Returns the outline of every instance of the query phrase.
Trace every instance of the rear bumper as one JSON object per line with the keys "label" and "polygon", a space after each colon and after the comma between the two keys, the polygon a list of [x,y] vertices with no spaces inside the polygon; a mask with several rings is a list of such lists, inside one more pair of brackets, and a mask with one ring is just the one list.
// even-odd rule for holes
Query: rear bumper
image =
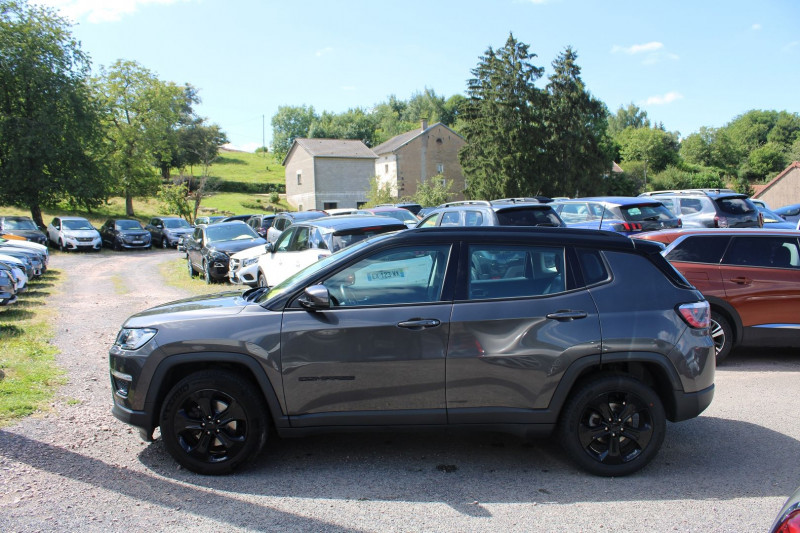
{"label": "rear bumper", "polygon": [[675,391],[674,398],[675,403],[674,418],[670,419],[673,423],[697,417],[700,414],[709,406],[713,398],[715,386],[712,385],[700,391],[687,393],[680,391]]}

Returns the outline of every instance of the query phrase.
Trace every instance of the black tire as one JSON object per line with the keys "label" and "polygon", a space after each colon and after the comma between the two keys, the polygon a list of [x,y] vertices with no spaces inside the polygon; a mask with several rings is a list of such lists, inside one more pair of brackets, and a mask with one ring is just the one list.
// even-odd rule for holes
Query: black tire
{"label": "black tire", "polygon": [[62,252],[66,252],[66,247],[65,247],[62,239],[59,239],[58,244],[58,250]]}
{"label": "black tire", "polygon": [[267,408],[260,392],[250,381],[235,373],[217,370],[205,370],[190,375],[179,381],[167,394],[160,416],[161,436],[167,451],[180,465],[198,474],[209,475],[229,474],[240,465],[253,459],[262,449],[267,437],[268,423],[266,416]]}
{"label": "black tire", "polygon": [[209,266],[208,268],[208,264],[204,259],[202,266],[202,273],[206,284],[210,284],[214,281],[210,273]]}
{"label": "black tire", "polygon": [[115,239],[113,242],[112,247],[114,251],[119,251],[121,250],[121,246],[117,240]]}
{"label": "black tire", "polygon": [[196,274],[196,271],[191,261],[187,255],[187,260],[188,270],[190,277],[190,278],[194,278]]}
{"label": "black tire", "polygon": [[558,430],[561,441],[568,454],[584,470],[599,476],[624,476],[637,471],[646,465],[654,458],[661,446],[665,434],[666,418],[662,403],[655,391],[638,380],[626,376],[605,374],[579,385],[569,399],[562,412]]}
{"label": "black tire", "polygon": [[732,350],[734,340],[733,329],[727,318],[718,312],[712,311],[711,316],[710,332],[714,342],[716,358],[716,364],[718,365],[726,359]]}
{"label": "black tire", "polygon": [[261,272],[259,271],[257,283],[258,288],[259,287],[268,287],[267,281],[265,275]]}
{"label": "black tire", "polygon": [[169,248],[169,243],[167,238],[162,236],[161,243],[161,247],[162,249],[166,249]]}

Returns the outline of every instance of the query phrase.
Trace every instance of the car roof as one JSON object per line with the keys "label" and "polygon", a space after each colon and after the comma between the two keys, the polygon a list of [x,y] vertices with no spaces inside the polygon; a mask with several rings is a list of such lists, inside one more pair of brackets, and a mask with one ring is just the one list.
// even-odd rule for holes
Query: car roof
{"label": "car roof", "polygon": [[606,197],[589,197],[564,200],[558,200],[553,203],[558,204],[562,204],[588,202],[598,202],[622,206],[631,205],[648,205],[663,204],[655,198],[649,197],[637,197],[615,196],[608,196]]}
{"label": "car roof", "polygon": [[674,190],[652,191],[640,194],[641,197],[649,196],[653,197],[664,196],[705,196],[713,199],[734,197],[747,198],[749,197],[745,194],[739,193],[731,189],[683,189],[679,190]]}
{"label": "car roof", "polygon": [[402,222],[396,219],[389,217],[373,215],[343,215],[339,216],[329,216],[302,223],[301,225],[329,228],[335,231],[365,227],[373,227],[377,226],[386,227],[396,227],[399,229],[406,229],[406,225]]}
{"label": "car roof", "polygon": [[73,216],[57,216],[59,217],[54,217],[63,220],[82,220],[87,221],[89,220],[83,217]]}
{"label": "car roof", "polygon": [[671,242],[685,235],[718,235],[779,236],[790,236],[800,238],[800,231],[789,229],[772,229],[751,227],[749,228],[694,228],[668,229],[632,235],[634,239],[655,240],[661,242]]}

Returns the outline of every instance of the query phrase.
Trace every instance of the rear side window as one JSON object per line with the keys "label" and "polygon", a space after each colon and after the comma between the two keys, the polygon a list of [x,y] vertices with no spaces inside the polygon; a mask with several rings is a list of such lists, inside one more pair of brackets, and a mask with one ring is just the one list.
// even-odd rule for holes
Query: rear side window
{"label": "rear side window", "polygon": [[500,245],[481,244],[470,245],[468,253],[470,266],[468,296],[470,300],[539,296],[564,292],[566,287],[564,273],[564,248],[548,246]]}
{"label": "rear side window", "polygon": [[741,237],[734,237],[728,251],[723,259],[723,263],[729,265],[763,267],[782,268],[798,268],[800,264],[800,255],[798,251],[798,239],[787,237],[757,236],[743,236]]}
{"label": "rear side window", "polygon": [[610,277],[605,263],[597,250],[583,249],[576,250],[586,286],[591,285],[605,281]]}
{"label": "rear side window", "polygon": [[668,261],[719,264],[721,258],[728,244],[730,237],[726,236],[689,236],[677,244],[666,256]]}
{"label": "rear side window", "polygon": [[716,202],[721,212],[728,214],[745,214],[754,213],[756,210],[754,206],[744,198],[719,198]]}
{"label": "rear side window", "polygon": [[518,208],[514,209],[503,209],[496,212],[499,224],[506,226],[562,226],[561,222],[557,214],[550,208],[545,209],[537,208],[523,209]]}
{"label": "rear side window", "polygon": [[[706,211],[703,200],[699,198],[680,198],[680,215],[690,215]],[[713,211],[713,208],[709,202],[707,207],[711,207],[711,211]]]}

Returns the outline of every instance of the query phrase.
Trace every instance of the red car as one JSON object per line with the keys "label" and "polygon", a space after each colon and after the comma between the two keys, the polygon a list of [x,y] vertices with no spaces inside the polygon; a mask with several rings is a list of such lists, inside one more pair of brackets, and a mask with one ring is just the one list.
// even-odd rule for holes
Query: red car
{"label": "red car", "polygon": [[786,230],[771,230],[752,228],[732,229],[731,228],[668,230],[638,234],[634,238],[661,242],[667,246],[662,253],[705,297],[711,305],[712,336],[715,342],[717,363],[724,361],[733,347],[741,345],[762,346],[800,347],[800,231]]}

